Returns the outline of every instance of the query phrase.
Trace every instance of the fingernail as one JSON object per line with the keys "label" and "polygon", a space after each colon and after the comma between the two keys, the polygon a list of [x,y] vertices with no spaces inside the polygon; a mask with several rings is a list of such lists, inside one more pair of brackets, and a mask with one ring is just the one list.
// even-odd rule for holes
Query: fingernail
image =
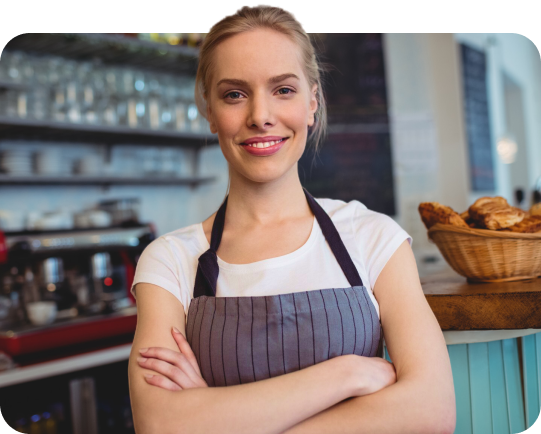
{"label": "fingernail", "polygon": [[140,350],[138,351],[142,353],[147,351],[149,349],[147,348],[143,348],[139,349]]}
{"label": "fingernail", "polygon": [[145,374],[143,375],[147,378],[151,378],[154,376],[151,374]]}
{"label": "fingernail", "polygon": [[178,334],[182,333],[180,331],[180,330],[175,327],[173,327],[174,332]]}
{"label": "fingernail", "polygon": [[147,360],[148,359],[143,357],[138,357],[137,359],[139,362],[143,362]]}

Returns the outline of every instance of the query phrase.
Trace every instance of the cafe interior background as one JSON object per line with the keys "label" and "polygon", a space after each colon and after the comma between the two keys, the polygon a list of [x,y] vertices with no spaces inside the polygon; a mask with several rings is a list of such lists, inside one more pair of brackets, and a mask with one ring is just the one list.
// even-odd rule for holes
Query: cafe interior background
{"label": "cafe interior background", "polygon": [[[127,380],[127,361],[136,321],[136,305],[129,288],[138,256],[153,238],[205,219],[217,209],[227,192],[227,165],[215,138],[194,104],[193,96],[198,47],[206,34],[29,34],[14,37],[1,52],[0,70],[0,408],[9,425],[25,433],[134,433]],[[360,201],[371,209],[392,216],[413,238],[413,248],[421,278],[456,274],[430,240],[417,210],[420,202],[437,201],[462,213],[480,196],[503,196],[511,204],[527,210],[541,199],[541,62],[536,45],[520,34],[410,34],[312,34],[321,60],[330,65],[325,87],[329,110],[329,135],[317,157],[307,150],[299,165],[302,184],[315,196]],[[478,392],[485,385],[474,376],[474,356],[481,352],[487,361],[492,349],[478,339],[448,341],[457,396],[457,433],[518,432],[531,426],[539,414],[541,396],[541,334],[531,334],[528,346],[518,338],[499,339],[503,373],[519,380],[503,385],[505,418],[501,426],[494,396]],[[54,301],[57,314],[39,310],[39,301]]]}

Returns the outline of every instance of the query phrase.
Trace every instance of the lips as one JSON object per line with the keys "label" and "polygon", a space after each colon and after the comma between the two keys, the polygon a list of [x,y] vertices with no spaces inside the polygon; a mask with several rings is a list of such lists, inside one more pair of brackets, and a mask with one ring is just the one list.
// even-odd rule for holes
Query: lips
{"label": "lips", "polygon": [[266,156],[271,155],[279,151],[288,139],[287,137],[283,138],[277,137],[272,137],[276,140],[267,140],[271,137],[265,137],[266,141],[262,141],[263,138],[252,138],[246,141],[251,143],[242,143],[242,148],[246,150],[249,153],[255,156]]}

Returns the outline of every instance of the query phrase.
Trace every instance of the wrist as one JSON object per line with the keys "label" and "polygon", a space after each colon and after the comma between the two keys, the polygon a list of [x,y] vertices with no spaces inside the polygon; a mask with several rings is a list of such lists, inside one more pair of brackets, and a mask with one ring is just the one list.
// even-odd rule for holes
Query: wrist
{"label": "wrist", "polygon": [[359,362],[360,356],[354,355],[345,355],[330,359],[336,363],[335,369],[340,377],[340,383],[345,399],[352,397],[359,396],[360,393],[363,387],[359,373]]}

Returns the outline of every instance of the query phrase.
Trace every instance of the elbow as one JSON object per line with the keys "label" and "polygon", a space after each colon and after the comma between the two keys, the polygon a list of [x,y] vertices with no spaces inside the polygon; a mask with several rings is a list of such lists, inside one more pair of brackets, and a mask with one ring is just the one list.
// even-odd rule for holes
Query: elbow
{"label": "elbow", "polygon": [[430,434],[454,434],[456,426],[456,418],[452,420],[447,420],[443,419],[439,421],[437,423],[432,431],[430,431]]}
{"label": "elbow", "polygon": [[436,409],[434,405],[427,406],[427,420],[431,421],[430,425],[427,430],[426,434],[454,434],[456,426],[456,406],[453,395],[452,403],[448,400],[440,404]]}
{"label": "elbow", "polygon": [[143,421],[141,417],[137,423],[134,423],[135,433],[138,434],[193,434],[197,431],[194,428],[197,419],[193,413],[190,415],[183,410],[173,412],[170,410],[162,409],[155,412],[147,412]]}
{"label": "elbow", "polygon": [[440,429],[443,434],[454,434],[456,427],[456,412],[454,402],[451,409],[447,409],[440,422]]}
{"label": "elbow", "polygon": [[426,386],[414,389],[413,394],[418,399],[412,399],[409,406],[409,415],[407,418],[412,433],[419,434],[454,434],[456,426],[456,403],[455,399],[454,388],[438,387],[437,388]]}
{"label": "elbow", "polygon": [[159,419],[156,417],[147,418],[145,421],[134,422],[134,427],[135,433],[140,434],[186,434],[187,432],[180,424],[177,426],[172,426],[167,419]]}

